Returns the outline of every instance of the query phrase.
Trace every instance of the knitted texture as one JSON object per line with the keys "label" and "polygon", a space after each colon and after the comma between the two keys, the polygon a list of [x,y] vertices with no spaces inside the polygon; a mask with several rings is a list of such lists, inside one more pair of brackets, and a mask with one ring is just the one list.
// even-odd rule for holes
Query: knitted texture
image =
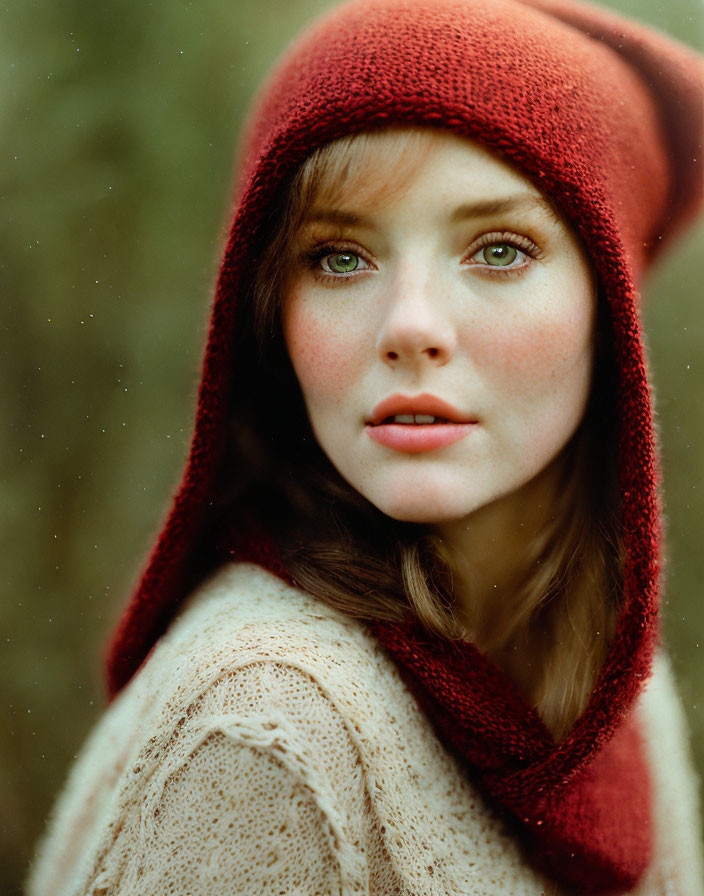
{"label": "knitted texture", "polygon": [[[567,896],[566,892],[526,865],[511,832],[490,808],[457,759],[446,751],[403,680],[396,665],[362,624],[326,606],[254,565],[227,566],[193,598],[139,672],[110,707],[78,758],[32,872],[26,896],[187,896],[255,896],[468,896]],[[654,773],[656,851],[650,867],[633,893],[637,896],[700,896],[702,876],[695,788],[685,746],[684,720],[666,663],[660,659],[636,710]]]}
{"label": "knitted texture", "polygon": [[[242,146],[236,213],[218,282],[204,364],[193,444],[181,487],[137,590],[115,633],[108,661],[110,688],[116,693],[135,672],[198,577],[197,568],[212,497],[219,494],[226,434],[233,401],[243,402],[248,388],[234,353],[238,298],[245,291],[252,249],[280,190],[307,156],[324,142],[352,132],[397,124],[439,127],[478,140],[519,168],[554,201],[581,236],[597,272],[610,317],[618,376],[615,386],[620,424],[617,446],[626,555],[623,608],[613,643],[586,711],[565,741],[555,745],[535,712],[525,705],[505,675],[467,644],[458,659],[412,626],[375,623],[370,628],[392,657],[448,747],[462,755],[488,795],[509,812],[527,849],[526,855],[565,882],[588,889],[632,887],[650,861],[646,765],[639,761],[638,734],[626,720],[650,671],[657,630],[660,524],[657,459],[638,312],[637,280],[662,245],[689,219],[701,201],[701,63],[695,54],[652,31],[586,5],[546,0],[363,0],[333,11],[295,42],[267,81],[252,111]],[[265,533],[244,554],[285,577]],[[606,781],[620,786],[606,801]]]}

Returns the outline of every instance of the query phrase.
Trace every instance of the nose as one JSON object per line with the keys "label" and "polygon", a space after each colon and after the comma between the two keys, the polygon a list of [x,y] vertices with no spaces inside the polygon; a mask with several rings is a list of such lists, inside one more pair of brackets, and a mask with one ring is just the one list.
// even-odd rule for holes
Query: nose
{"label": "nose", "polygon": [[386,302],[384,317],[378,332],[377,351],[382,360],[391,366],[409,365],[417,368],[424,365],[443,366],[452,358],[456,347],[456,336],[454,328],[446,312],[437,287],[426,279],[404,277],[393,289]]}

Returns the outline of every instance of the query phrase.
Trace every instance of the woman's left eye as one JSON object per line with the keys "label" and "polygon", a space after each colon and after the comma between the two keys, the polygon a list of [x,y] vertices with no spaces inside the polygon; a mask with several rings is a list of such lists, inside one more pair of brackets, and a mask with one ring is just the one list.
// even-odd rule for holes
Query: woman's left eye
{"label": "woman's left eye", "polygon": [[502,269],[507,272],[519,270],[529,266],[532,260],[541,256],[538,248],[532,241],[525,237],[512,236],[509,240],[505,234],[488,234],[483,237],[469,250],[468,259],[471,264],[485,269],[494,267],[499,273]]}
{"label": "woman's left eye", "polygon": [[495,244],[485,247],[478,252],[475,257],[479,256],[479,259],[492,266],[503,267],[511,266],[519,257],[524,255],[516,247],[508,244]]}

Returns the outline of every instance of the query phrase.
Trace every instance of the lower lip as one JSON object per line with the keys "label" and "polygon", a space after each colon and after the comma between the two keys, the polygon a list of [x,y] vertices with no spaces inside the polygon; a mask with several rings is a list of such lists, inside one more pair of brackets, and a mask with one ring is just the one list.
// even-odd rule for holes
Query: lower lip
{"label": "lower lip", "polygon": [[477,424],[471,423],[466,424],[394,424],[366,425],[366,430],[371,439],[385,446],[405,453],[412,454],[435,450],[453,444],[468,435]]}

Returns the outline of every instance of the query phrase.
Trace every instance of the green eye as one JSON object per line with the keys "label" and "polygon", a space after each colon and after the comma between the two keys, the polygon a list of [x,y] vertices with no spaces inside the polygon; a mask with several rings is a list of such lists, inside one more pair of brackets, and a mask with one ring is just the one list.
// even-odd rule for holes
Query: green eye
{"label": "green eye", "polygon": [[488,264],[492,266],[507,266],[512,264],[516,259],[519,251],[513,246],[503,243],[497,243],[485,247],[481,252],[482,259]]}
{"label": "green eye", "polygon": [[330,270],[334,273],[338,273],[343,274],[350,273],[357,269],[359,262],[359,258],[355,253],[339,253],[327,256],[327,264]]}

